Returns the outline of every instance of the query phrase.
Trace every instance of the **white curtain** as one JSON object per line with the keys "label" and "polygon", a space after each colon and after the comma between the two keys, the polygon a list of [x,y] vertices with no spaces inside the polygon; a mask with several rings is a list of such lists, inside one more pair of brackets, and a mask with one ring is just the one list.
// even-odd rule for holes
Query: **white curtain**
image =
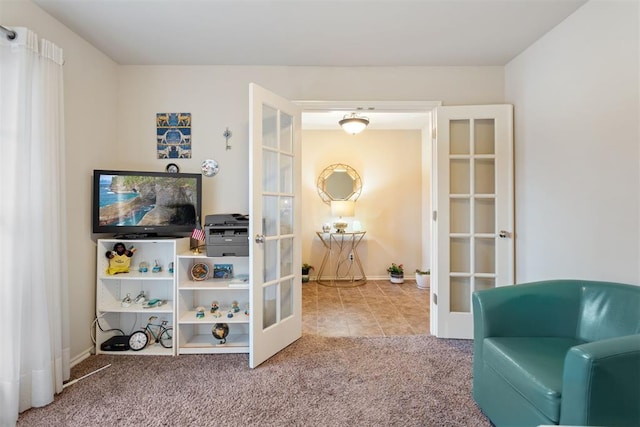
{"label": "white curtain", "polygon": [[13,41],[0,31],[0,289],[0,327],[2,331],[0,346],[0,426],[14,426],[20,411],[52,403],[55,394],[62,391],[63,381],[69,379],[69,339],[65,197],[63,106],[63,50],[25,28],[13,28],[18,34]]}

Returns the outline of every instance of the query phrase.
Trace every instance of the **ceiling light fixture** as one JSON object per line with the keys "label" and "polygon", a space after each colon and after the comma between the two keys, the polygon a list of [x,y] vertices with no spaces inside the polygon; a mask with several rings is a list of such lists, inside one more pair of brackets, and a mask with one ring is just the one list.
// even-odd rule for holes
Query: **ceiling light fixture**
{"label": "ceiling light fixture", "polygon": [[342,127],[344,131],[350,134],[355,135],[363,131],[369,123],[369,119],[366,117],[358,116],[356,112],[345,115],[338,123]]}

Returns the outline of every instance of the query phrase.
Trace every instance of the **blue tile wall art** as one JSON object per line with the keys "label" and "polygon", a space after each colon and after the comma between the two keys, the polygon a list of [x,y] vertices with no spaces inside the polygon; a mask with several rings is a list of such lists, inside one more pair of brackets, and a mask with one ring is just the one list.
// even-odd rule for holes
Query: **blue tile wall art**
{"label": "blue tile wall art", "polygon": [[156,113],[157,144],[157,159],[165,159],[191,158],[191,113]]}

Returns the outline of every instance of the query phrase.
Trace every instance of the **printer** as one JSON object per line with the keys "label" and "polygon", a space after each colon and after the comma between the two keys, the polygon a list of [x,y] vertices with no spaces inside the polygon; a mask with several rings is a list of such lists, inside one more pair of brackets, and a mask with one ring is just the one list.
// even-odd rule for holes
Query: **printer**
{"label": "printer", "polygon": [[249,216],[240,214],[214,214],[205,216],[205,238],[207,257],[239,256],[249,256]]}

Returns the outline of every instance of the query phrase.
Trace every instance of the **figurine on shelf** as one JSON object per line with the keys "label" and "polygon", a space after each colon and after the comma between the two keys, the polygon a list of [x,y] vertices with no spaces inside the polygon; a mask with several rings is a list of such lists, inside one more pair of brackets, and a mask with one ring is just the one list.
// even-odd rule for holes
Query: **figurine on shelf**
{"label": "figurine on shelf", "polygon": [[250,314],[250,307],[248,303],[245,306],[244,314],[247,316],[251,315]]}
{"label": "figurine on shelf", "polygon": [[233,301],[232,304],[232,310],[234,313],[238,313],[240,311],[239,304],[237,301]]}
{"label": "figurine on shelf", "polygon": [[121,305],[122,307],[126,308],[130,306],[132,301],[129,293],[127,293],[125,298],[122,300]]}
{"label": "figurine on shelf", "polygon": [[114,244],[113,251],[107,251],[105,255],[109,260],[109,266],[106,271],[107,274],[112,275],[120,273],[128,273],[129,271],[131,258],[136,250],[132,245],[128,250],[122,241]]}
{"label": "figurine on shelf", "polygon": [[139,264],[139,266],[138,271],[142,273],[147,273],[148,271],[148,263],[145,261],[144,261]]}
{"label": "figurine on shelf", "polygon": [[157,273],[161,272],[162,269],[158,261],[159,260],[155,260],[155,263],[153,269],[152,267],[152,271],[153,273]]}
{"label": "figurine on shelf", "polygon": [[136,304],[142,304],[146,301],[146,297],[145,292],[146,291],[142,290],[140,292],[134,300]]}
{"label": "figurine on shelf", "polygon": [[215,313],[219,308],[219,306],[218,301],[213,301],[211,304],[211,308],[210,312],[213,313]]}
{"label": "figurine on shelf", "polygon": [[204,307],[200,306],[196,308],[196,318],[204,318],[205,316],[205,311]]}

